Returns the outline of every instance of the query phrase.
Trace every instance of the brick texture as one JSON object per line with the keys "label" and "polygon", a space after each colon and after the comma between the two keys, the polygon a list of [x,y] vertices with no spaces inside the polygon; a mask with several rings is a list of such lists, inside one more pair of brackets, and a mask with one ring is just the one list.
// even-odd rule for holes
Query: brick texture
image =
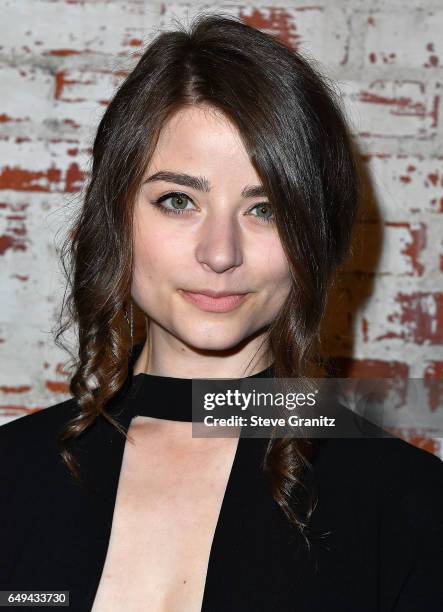
{"label": "brick texture", "polygon": [[[0,423],[66,399],[69,375],[65,354],[54,348],[50,331],[63,294],[62,278],[58,262],[58,240],[72,209],[80,204],[81,189],[87,176],[93,131],[113,92],[140,56],[144,46],[160,28],[170,27],[175,18],[187,23],[198,10],[221,10],[273,34],[316,61],[323,72],[336,81],[351,128],[358,141],[365,182],[365,198],[356,227],[352,255],[343,266],[334,285],[323,325],[324,345],[337,372],[354,376],[373,377],[424,378],[431,385],[425,410],[441,410],[443,391],[436,381],[443,381],[443,129],[442,125],[443,69],[443,11],[439,2],[336,0],[314,3],[280,1],[207,4],[123,0],[0,0],[0,83],[0,267],[2,294],[0,320]],[[442,441],[415,430],[398,434],[443,457]]]}

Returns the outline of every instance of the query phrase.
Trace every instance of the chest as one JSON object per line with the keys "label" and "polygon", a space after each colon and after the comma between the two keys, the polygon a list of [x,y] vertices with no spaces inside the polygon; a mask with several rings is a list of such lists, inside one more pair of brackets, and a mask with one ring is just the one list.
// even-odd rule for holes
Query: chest
{"label": "chest", "polygon": [[93,607],[93,612],[111,612],[124,609],[133,611],[168,612],[182,611],[199,612],[201,608],[211,547],[238,441],[234,439],[217,446],[212,439],[188,444],[171,445],[166,437],[139,431],[133,428],[134,444],[126,442],[114,510],[110,539],[103,569]]}

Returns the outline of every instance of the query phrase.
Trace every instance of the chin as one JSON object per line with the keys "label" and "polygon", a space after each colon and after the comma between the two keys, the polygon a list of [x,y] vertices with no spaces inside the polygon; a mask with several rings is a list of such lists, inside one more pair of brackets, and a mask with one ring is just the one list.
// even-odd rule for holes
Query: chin
{"label": "chin", "polygon": [[185,330],[178,330],[177,336],[182,339],[182,341],[196,349],[201,350],[220,351],[233,349],[246,339],[249,335],[249,330],[233,325],[232,322],[224,325],[210,324],[197,324],[194,326],[190,326]]}

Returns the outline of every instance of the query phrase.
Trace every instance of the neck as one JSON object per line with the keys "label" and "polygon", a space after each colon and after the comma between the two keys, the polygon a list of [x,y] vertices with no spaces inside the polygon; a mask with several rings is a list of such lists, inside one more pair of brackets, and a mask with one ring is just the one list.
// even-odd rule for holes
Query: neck
{"label": "neck", "polygon": [[228,351],[198,351],[182,343],[178,343],[177,339],[155,342],[151,333],[151,339],[146,338],[134,364],[134,375],[141,373],[178,378],[241,378],[254,375],[270,366],[273,360],[267,348],[263,348],[263,339],[261,335],[236,352]]}

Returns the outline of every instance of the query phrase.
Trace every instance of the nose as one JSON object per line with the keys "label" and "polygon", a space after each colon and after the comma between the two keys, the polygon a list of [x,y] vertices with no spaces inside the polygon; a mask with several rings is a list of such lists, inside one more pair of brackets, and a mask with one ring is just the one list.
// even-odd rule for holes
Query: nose
{"label": "nose", "polygon": [[241,233],[241,229],[235,217],[227,211],[211,211],[201,225],[196,248],[196,257],[198,262],[205,266],[218,273],[222,273],[232,268],[238,267],[243,261],[243,251]]}

